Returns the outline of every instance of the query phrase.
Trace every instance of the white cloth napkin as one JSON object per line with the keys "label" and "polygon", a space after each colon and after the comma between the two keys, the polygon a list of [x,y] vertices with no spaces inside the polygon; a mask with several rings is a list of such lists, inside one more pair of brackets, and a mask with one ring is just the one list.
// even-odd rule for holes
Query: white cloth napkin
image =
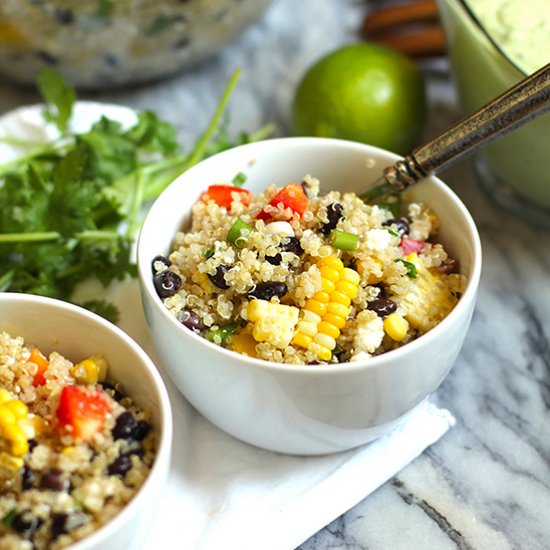
{"label": "white cloth napkin", "polygon": [[222,432],[197,413],[176,390],[171,392],[174,417],[175,436],[171,470],[161,503],[145,545],[146,550],[165,548],[208,550],[235,548],[242,550],[291,550],[360,501],[394,475],[444,434],[454,422],[453,416],[447,411],[426,402],[414,412],[400,428],[370,444],[351,451],[319,457],[299,457],[280,455],[252,447]]}
{"label": "white cloth napkin", "polygon": [[[437,440],[454,424],[453,415],[425,401],[397,430],[364,447],[334,455],[311,457],[286,456],[262,450],[241,442],[219,430],[193,409],[166,376],[162,373],[170,394],[174,417],[174,443],[171,468],[161,501],[152,514],[147,536],[140,540],[145,550],[176,548],[184,550],[218,550],[224,548],[238,548],[242,550],[291,550],[360,501],[390,478]],[[81,290],[80,300],[103,296],[116,302],[121,311],[121,326],[154,358],[154,353],[143,314],[136,280],[104,290],[99,286],[89,285]],[[38,107],[18,109],[0,118],[0,135],[40,141],[53,137],[52,129],[45,127]],[[85,130],[100,112],[127,123],[135,116],[129,109],[101,104],[79,103],[73,123],[78,131]],[[24,152],[11,144],[0,143],[0,157],[6,162]]]}

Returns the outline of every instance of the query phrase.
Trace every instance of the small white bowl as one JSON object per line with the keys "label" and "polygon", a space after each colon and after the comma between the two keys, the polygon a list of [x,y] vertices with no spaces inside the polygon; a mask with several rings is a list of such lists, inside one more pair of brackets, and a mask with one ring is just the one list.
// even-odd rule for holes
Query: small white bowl
{"label": "small white bowl", "polygon": [[154,364],[144,351],[127,335],[117,327],[104,319],[82,308],[54,299],[15,293],[0,293],[0,331],[6,331],[12,336],[22,336],[27,343],[35,345],[46,355],[55,350],[73,361],[102,352],[109,360],[109,376],[123,384],[126,394],[142,407],[151,407],[153,411],[152,423],[158,434],[156,459],[147,479],[134,497],[120,513],[90,536],[70,546],[71,550],[118,550],[129,547],[145,534],[145,530],[151,525],[150,516],[155,504],[160,498],[160,493],[168,475],[172,442],[172,419],[171,408],[166,388]]}
{"label": "small white bowl", "polygon": [[209,420],[237,438],[262,448],[285,453],[310,455],[337,452],[366,443],[389,431],[438,387],[451,368],[463,343],[473,313],[481,268],[481,249],[477,229],[470,215],[458,197],[437,178],[429,178],[412,189],[413,197],[432,206],[442,221],[439,239],[458,261],[469,282],[466,291],[453,311],[433,330],[403,347],[366,361],[335,365],[281,365],[243,356],[213,344],[181,325],[162,303],[153,286],[151,262],[156,254],[167,255],[176,232],[189,224],[191,208],[209,184],[231,180],[239,172],[247,173],[246,189],[261,193],[270,182],[282,186],[290,181],[300,181],[306,173],[320,179],[322,189],[360,192],[398,157],[386,151],[353,142],[319,138],[282,138],[244,145],[206,159],[177,178],[153,204],[142,227],[138,244],[138,267],[144,308],[157,353],[179,390]]}

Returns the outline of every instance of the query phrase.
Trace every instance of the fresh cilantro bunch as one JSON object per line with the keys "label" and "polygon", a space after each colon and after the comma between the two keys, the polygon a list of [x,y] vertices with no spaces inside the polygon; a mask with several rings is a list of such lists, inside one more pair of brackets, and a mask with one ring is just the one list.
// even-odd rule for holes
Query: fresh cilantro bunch
{"label": "fresh cilantro bunch", "polygon": [[[105,286],[129,276],[136,277],[136,267],[130,259],[133,240],[140,225],[144,205],[156,197],[173,179],[205,157],[236,145],[262,138],[272,130],[266,127],[253,136],[242,134],[233,142],[228,138],[223,113],[240,73],[235,71],[228,83],[209,125],[188,154],[179,148],[175,126],[159,119],[153,112],[140,112],[133,127],[125,129],[119,122],[103,117],[85,133],[71,134],[69,125],[76,96],[73,88],[55,71],[46,68],[39,76],[38,86],[45,102],[44,117],[58,127],[61,136],[55,142],[36,147],[18,159],[0,166],[0,290],[36,294],[70,300],[77,285],[94,276]],[[117,322],[117,312],[114,306],[102,300],[94,300],[83,305]]]}

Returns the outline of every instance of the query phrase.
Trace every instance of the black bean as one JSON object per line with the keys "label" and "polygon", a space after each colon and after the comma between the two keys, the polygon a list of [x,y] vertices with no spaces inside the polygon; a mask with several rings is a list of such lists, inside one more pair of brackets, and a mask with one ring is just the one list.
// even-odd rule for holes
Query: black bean
{"label": "black bean", "polygon": [[249,294],[250,297],[252,297],[264,300],[269,300],[275,296],[281,298],[289,291],[285,282],[279,282],[270,281],[266,282],[262,282],[258,283],[255,287]]}
{"label": "black bean", "polygon": [[151,424],[148,422],[143,420],[139,420],[136,427],[132,433],[132,437],[134,440],[141,441],[146,437],[149,432],[151,428]]}
{"label": "black bean", "polygon": [[282,256],[279,252],[273,256],[265,256],[265,260],[272,265],[280,265],[282,261]]}
{"label": "black bean", "polygon": [[327,217],[328,221],[321,226],[320,230],[323,234],[327,235],[335,228],[342,217],[343,207],[340,203],[336,202],[328,205],[327,210]]}
{"label": "black bean", "polygon": [[281,247],[284,251],[293,253],[297,255],[297,256],[301,256],[304,252],[301,246],[300,241],[297,237],[289,237],[287,244],[281,244]]}
{"label": "black bean", "polygon": [[178,313],[177,317],[180,322],[185,326],[191,330],[195,332],[199,333],[205,328],[198,314],[186,308],[184,308]]}
{"label": "black bean", "polygon": [[132,467],[130,456],[126,455],[119,455],[108,467],[108,475],[116,475],[123,478],[126,474]]}
{"label": "black bean", "polygon": [[85,514],[78,512],[72,512],[68,513],[60,512],[52,514],[51,531],[52,539],[56,539],[60,535],[69,533],[85,524],[86,520]]}
{"label": "black bean", "polygon": [[34,516],[30,510],[25,510],[15,515],[10,527],[20,534],[23,538],[30,539],[33,535],[36,532],[43,522],[41,518]]}
{"label": "black bean", "polygon": [[154,285],[157,292],[160,297],[163,298],[169,297],[173,295],[178,291],[182,284],[182,280],[176,273],[166,270],[154,276]]}
{"label": "black bean", "polygon": [[212,283],[219,288],[224,290],[230,288],[224,277],[225,274],[230,270],[229,266],[221,264],[217,267],[214,275],[207,274]]}
{"label": "black bean", "polygon": [[126,439],[124,440],[132,439],[132,434],[133,430],[137,428],[137,422],[133,414],[129,411],[125,411],[117,417],[112,433],[114,439]]}
{"label": "black bean", "polygon": [[152,260],[151,264],[153,275],[163,271],[172,265],[172,262],[166,257],[161,255],[157,255]]}
{"label": "black bean", "polygon": [[40,488],[47,489],[59,492],[66,492],[70,489],[70,484],[68,480],[63,478],[61,471],[54,469],[43,472],[41,477],[40,484]]}
{"label": "black bean", "polygon": [[37,441],[35,439],[31,439],[28,441],[29,451],[30,452],[32,452],[34,448],[38,445]]}
{"label": "black bean", "polygon": [[385,317],[396,311],[398,305],[393,301],[386,298],[377,298],[367,304],[367,309],[373,311],[380,317]]}
{"label": "black bean", "polygon": [[401,236],[408,234],[410,229],[407,221],[403,218],[398,218],[392,219],[386,221],[381,224],[384,226],[388,226],[395,225],[398,235]]}
{"label": "black bean", "polygon": [[23,492],[32,488],[36,480],[36,476],[34,472],[28,465],[24,465],[21,472],[21,487]]}
{"label": "black bean", "polygon": [[68,25],[74,22],[74,16],[73,12],[69,9],[55,8],[54,13],[55,18],[62,24]]}

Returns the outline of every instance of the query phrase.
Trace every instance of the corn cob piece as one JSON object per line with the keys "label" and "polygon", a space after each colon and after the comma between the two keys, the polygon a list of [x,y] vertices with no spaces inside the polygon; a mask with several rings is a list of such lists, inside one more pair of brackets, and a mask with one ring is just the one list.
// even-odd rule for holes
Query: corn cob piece
{"label": "corn cob piece", "polygon": [[253,324],[252,335],[257,342],[267,342],[280,350],[287,347],[292,339],[295,327],[298,321],[299,311],[296,307],[265,301],[267,300],[255,299],[249,302],[247,309],[247,314],[248,318]]}
{"label": "corn cob piece", "polygon": [[399,307],[404,313],[404,317],[412,328],[422,332],[426,332],[438,324],[454,307],[459,299],[452,292],[441,275],[426,268],[421,259],[416,253],[412,253],[407,256],[407,261],[415,265],[416,269],[416,277],[407,279],[401,286],[405,289],[391,298],[397,302]]}
{"label": "corn cob piece", "polygon": [[328,256],[320,259],[318,263],[321,272],[322,282],[322,289],[306,302],[300,320],[297,325],[297,331],[292,340],[293,345],[307,349],[315,354],[320,360],[329,361],[332,357],[332,351],[349,314],[351,301],[356,296],[360,279],[357,272],[349,268],[345,268],[341,260],[334,256]]}

